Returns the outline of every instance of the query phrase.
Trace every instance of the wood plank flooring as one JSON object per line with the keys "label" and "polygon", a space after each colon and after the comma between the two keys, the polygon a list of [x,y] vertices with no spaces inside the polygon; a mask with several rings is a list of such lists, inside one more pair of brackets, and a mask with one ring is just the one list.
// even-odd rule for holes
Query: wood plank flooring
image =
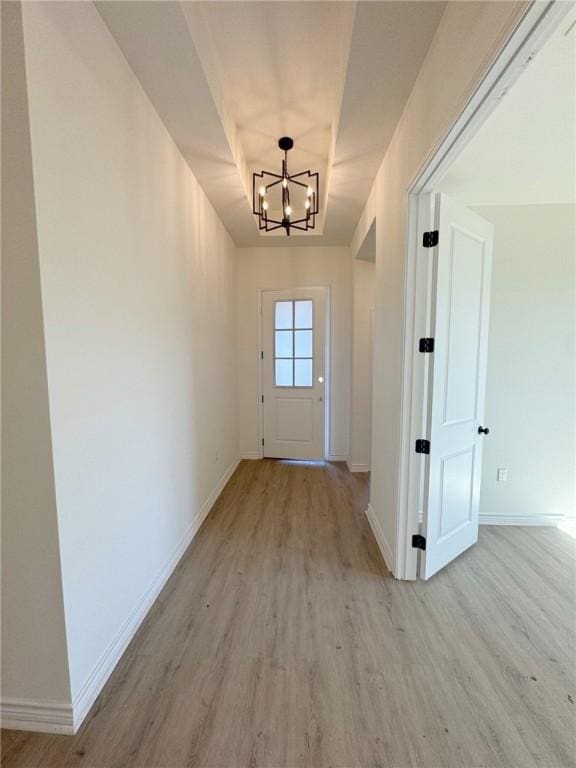
{"label": "wood plank flooring", "polygon": [[554,528],[483,527],[479,544],[427,583],[397,582],[387,573],[365,518],[367,476],[351,475],[342,464],[312,465],[266,460],[242,462],[126,653],[78,734],[74,737],[8,732],[2,734],[2,767],[13,768],[181,768],[185,766],[291,768],[302,767],[559,768],[575,766],[575,574],[574,541]]}

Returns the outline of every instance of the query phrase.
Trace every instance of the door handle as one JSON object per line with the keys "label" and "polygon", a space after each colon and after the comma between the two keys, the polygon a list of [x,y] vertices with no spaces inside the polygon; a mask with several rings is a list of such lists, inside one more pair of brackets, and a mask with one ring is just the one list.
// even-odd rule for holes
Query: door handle
{"label": "door handle", "polygon": [[479,426],[478,429],[478,434],[483,434],[488,435],[490,430],[486,427]]}

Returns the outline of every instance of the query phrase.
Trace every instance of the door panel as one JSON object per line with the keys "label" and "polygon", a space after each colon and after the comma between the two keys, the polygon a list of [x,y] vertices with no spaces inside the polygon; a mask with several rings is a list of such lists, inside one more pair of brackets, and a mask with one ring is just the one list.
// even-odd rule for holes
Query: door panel
{"label": "door panel", "polygon": [[473,514],[472,507],[473,489],[471,481],[473,477],[474,453],[474,447],[441,459],[440,495],[441,513],[439,517],[440,527],[438,539],[439,543],[471,521]]}
{"label": "door panel", "polygon": [[490,281],[493,243],[493,228],[490,223],[444,195],[438,195],[436,202],[436,226],[440,234],[434,258],[432,301],[432,325],[435,345],[431,360],[428,411],[428,431],[430,450],[425,474],[423,532],[426,539],[426,550],[422,553],[420,575],[427,579],[477,541],[483,436],[478,433],[478,427],[483,426],[488,338]]}
{"label": "door panel", "polygon": [[446,314],[447,364],[444,405],[444,424],[456,423],[477,418],[477,389],[480,340],[479,336],[482,305],[483,271],[485,263],[485,242],[453,225],[451,229],[451,237],[449,257],[448,289],[449,310]]}
{"label": "door panel", "polygon": [[264,291],[262,295],[262,348],[264,443],[264,457],[303,459],[324,459],[325,412],[324,397],[326,288],[312,288],[281,291]]}
{"label": "door panel", "polygon": [[290,398],[277,396],[273,399],[274,405],[274,438],[275,442],[290,441],[312,443],[314,436],[314,402],[312,398]]}

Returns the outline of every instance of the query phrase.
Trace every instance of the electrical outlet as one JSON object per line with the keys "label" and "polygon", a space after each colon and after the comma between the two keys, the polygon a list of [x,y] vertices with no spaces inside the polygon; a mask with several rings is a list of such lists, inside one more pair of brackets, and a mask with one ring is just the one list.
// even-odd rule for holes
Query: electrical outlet
{"label": "electrical outlet", "polygon": [[497,481],[500,482],[507,482],[508,480],[508,469],[506,468],[498,468],[497,473]]}

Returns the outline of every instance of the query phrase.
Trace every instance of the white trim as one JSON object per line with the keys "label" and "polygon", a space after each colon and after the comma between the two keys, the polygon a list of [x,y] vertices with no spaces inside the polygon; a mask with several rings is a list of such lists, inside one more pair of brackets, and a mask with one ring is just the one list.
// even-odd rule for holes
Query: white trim
{"label": "white trim", "polygon": [[[417,253],[424,232],[432,227],[432,197],[423,194],[409,196],[408,236],[406,274],[405,279],[407,288],[404,324],[403,380],[401,410],[400,451],[400,474],[398,492],[398,520],[395,574],[399,579],[416,580],[418,558],[417,551],[411,545],[411,534],[418,531],[416,512],[421,505],[421,471],[424,465],[422,456],[413,451],[414,440],[426,433],[426,412],[422,405],[426,396],[429,356],[420,354],[415,339],[430,336],[428,305],[427,299],[430,287],[431,259],[410,259],[410,253]],[[420,299],[409,302],[408,285]],[[403,545],[404,540],[410,542],[410,547]],[[410,381],[412,386],[405,386],[405,381]]]}
{"label": "white trim", "polygon": [[558,526],[559,524],[566,523],[569,518],[559,515],[484,515],[480,514],[479,519],[479,525],[498,525],[521,526]]}
{"label": "white trim", "polygon": [[258,439],[257,458],[260,459],[264,458],[264,450],[263,446],[264,432],[264,404],[262,400],[264,393],[263,348],[264,344],[263,333],[263,293],[267,289],[257,288],[257,324],[258,328],[257,345],[257,358],[256,363],[257,367],[258,389],[258,400],[257,404],[258,412]]}
{"label": "white trim", "polygon": [[144,593],[93,669],[87,680],[74,698],[72,706],[74,732],[78,729],[152,606],[156,599],[198,531],[220,494],[238,466],[240,459],[235,459],[227,469],[195,517],[184,537],[169,560]]}
{"label": "white trim", "polygon": [[332,293],[331,286],[324,286],[326,292],[325,307],[325,338],[324,373],[325,384],[324,403],[324,453],[325,457],[330,455],[332,443],[333,427],[331,416],[332,400],[332,340],[334,336],[332,325],[335,321],[334,314],[332,311]]}
{"label": "white trim", "polygon": [[392,566],[393,562],[394,562],[391,549],[374,514],[374,510],[369,503],[365,513],[379,549],[386,565],[391,574],[393,575]]}
{"label": "white trim", "polygon": [[240,460],[259,460],[263,458],[260,451],[249,451],[247,452],[242,452],[240,455]]}
{"label": "white trim", "polygon": [[351,464],[347,459],[346,462],[348,469],[351,473],[363,473],[370,472],[370,464]]}
{"label": "white trim", "polygon": [[75,734],[72,707],[69,702],[43,700],[5,699],[0,704],[0,717],[1,727],[5,729],[71,735]]}
{"label": "white trim", "polygon": [[[418,433],[425,417],[424,397],[418,394],[424,377],[419,363],[414,364],[414,352],[419,336],[425,336],[425,321],[417,320],[416,309],[426,303],[425,284],[417,270],[422,228],[422,196],[433,193],[455,159],[484,123],[498,103],[553,32],[574,4],[555,0],[547,2],[532,2],[509,37],[504,43],[483,78],[443,140],[408,188],[408,239],[405,275],[405,301],[402,387],[399,485],[397,511],[395,576],[400,579],[415,579],[417,558],[411,544],[411,535],[417,532],[415,499],[420,498],[421,469],[423,462],[414,462],[413,445],[415,439],[423,435]],[[427,360],[419,360],[423,366]]]}
{"label": "white trim", "polygon": [[343,462],[347,463],[347,457],[346,455],[334,454],[330,454],[326,457],[326,461],[331,462]]}
{"label": "white trim", "polygon": [[[569,524],[575,518],[558,515],[547,514],[539,515],[495,515],[479,514],[479,525],[498,525],[521,526],[557,526],[561,524]],[[423,519],[423,513],[421,509],[418,513],[418,523],[422,523]]]}

